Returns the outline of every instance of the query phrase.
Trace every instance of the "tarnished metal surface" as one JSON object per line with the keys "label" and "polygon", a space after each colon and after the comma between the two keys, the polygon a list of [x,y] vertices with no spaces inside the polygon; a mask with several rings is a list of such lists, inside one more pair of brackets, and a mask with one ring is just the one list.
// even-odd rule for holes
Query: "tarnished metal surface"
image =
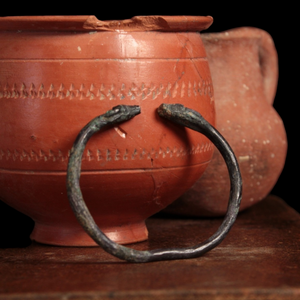
{"label": "tarnished metal surface", "polygon": [[205,241],[192,247],[182,248],[171,248],[146,251],[141,251],[133,249],[117,244],[106,237],[95,223],[83,199],[80,188],[79,183],[81,164],[81,159],[86,143],[93,134],[105,126],[114,124],[125,121],[132,118],[140,112],[139,106],[118,106],[104,114],[94,119],[81,130],[73,146],[68,166],[67,183],[68,196],[72,208],[78,220],[85,230],[94,240],[98,244],[107,252],[121,259],[131,262],[146,262],[176,259],[195,258],[200,256],[220,244],[226,236],[236,219],[238,212],[241,199],[242,182],[238,164],[234,154],[228,144],[216,129],[209,124],[198,112],[187,108],[179,104],[162,104],[158,109],[158,114],[162,117],[176,123],[190,128],[203,134],[213,142],[223,156],[228,168],[230,177],[231,187],[230,197],[227,212],[223,222],[215,234]]}

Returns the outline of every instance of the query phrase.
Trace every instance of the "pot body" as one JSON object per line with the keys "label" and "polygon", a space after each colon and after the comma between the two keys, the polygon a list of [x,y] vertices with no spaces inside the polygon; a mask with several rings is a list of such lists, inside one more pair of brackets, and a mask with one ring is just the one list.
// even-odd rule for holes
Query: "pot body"
{"label": "pot body", "polygon": [[[271,36],[265,31],[255,28],[238,28],[221,33],[203,34],[202,38],[207,52],[215,90],[216,118],[216,127],[230,144],[239,162],[243,183],[243,196],[240,208],[242,210],[251,206],[266,197],[276,183],[285,163],[287,148],[287,139],[284,124],[272,105],[276,92],[278,77],[278,68],[277,53]],[[167,208],[166,212],[186,215],[201,216],[220,216],[226,213],[229,194],[229,180],[227,168],[220,154],[215,150],[211,163],[201,178],[195,183],[193,187]]]}
{"label": "pot body", "polygon": [[113,240],[120,243],[129,243],[147,239],[145,219],[164,208],[192,186],[204,171],[213,154],[213,146],[207,138],[194,131],[171,124],[158,116],[156,110],[161,103],[180,103],[198,111],[211,123],[215,123],[215,114],[212,82],[206,55],[199,32],[182,32],[132,31],[128,32],[87,30],[80,31],[64,30],[13,30],[0,32],[0,198],[8,204],[31,217],[36,222],[31,238],[39,242],[58,245],[95,245],[77,222],[69,205],[66,190],[66,172],[70,150],[78,133],[93,118],[120,104],[141,106],[141,114],[129,121],[99,133],[90,140],[83,155],[81,178],[81,187],[84,199],[99,227]]}

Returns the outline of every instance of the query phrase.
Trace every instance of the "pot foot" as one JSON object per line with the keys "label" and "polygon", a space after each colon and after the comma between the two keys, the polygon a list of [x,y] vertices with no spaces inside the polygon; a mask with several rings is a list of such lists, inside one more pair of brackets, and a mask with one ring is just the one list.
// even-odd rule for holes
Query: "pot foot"
{"label": "pot foot", "polygon": [[[81,227],[77,226],[71,227],[73,228],[60,226],[61,227],[54,226],[44,225],[46,224],[35,223],[34,229],[30,236],[31,240],[35,241],[39,243],[52,245],[63,246],[77,246],[81,247],[98,246],[85,232]],[[117,226],[112,227],[102,228],[100,229],[112,240],[120,244],[127,244],[144,241],[148,239],[148,231],[144,222],[145,221],[137,223]]]}

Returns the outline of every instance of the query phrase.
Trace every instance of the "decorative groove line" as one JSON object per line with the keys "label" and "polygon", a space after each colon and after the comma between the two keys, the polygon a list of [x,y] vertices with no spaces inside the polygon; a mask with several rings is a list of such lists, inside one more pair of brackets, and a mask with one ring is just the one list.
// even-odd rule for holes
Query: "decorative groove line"
{"label": "decorative groove line", "polygon": [[[213,143],[207,142],[207,143],[187,148],[168,147],[164,148],[160,147],[158,150],[152,149],[149,151],[145,149],[136,149],[130,150],[126,149],[123,152],[118,149],[111,150],[109,149],[101,149],[92,150],[88,149],[84,152],[82,160],[85,161],[121,161],[148,160],[162,158],[182,158],[190,155],[194,155],[210,151],[214,148]],[[70,154],[70,150],[65,153],[60,150],[56,151],[50,150],[46,151],[42,150],[37,151],[31,150],[20,150],[0,149],[0,161],[7,161],[11,160],[15,161],[34,162],[44,161],[45,162],[63,162],[68,161]]]}
{"label": "decorative groove line", "polygon": [[213,96],[213,88],[211,79],[189,82],[161,84],[156,84],[152,83],[148,84],[143,83],[139,85],[132,83],[130,86],[123,83],[119,86],[115,84],[98,84],[97,86],[93,83],[87,87],[84,83],[79,86],[72,84],[68,87],[64,84],[55,85],[53,83],[46,87],[43,83],[39,85],[31,84],[27,86],[23,83],[18,85],[14,84],[10,86],[7,84],[0,84],[0,98],[24,99],[29,98],[33,99],[37,98],[42,99],[67,99],[72,100],[76,98],[80,100],[86,99],[93,100],[122,100],[127,99],[132,100],[136,99],[143,100],[150,99],[155,100],[159,95],[164,99],[168,98],[185,97],[189,97],[207,95],[212,98]]}

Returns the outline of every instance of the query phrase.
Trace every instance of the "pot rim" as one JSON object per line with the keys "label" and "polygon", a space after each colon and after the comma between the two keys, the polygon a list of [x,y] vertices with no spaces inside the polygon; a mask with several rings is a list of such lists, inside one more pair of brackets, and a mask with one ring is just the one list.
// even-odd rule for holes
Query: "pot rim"
{"label": "pot rim", "polygon": [[0,31],[113,31],[117,32],[142,31],[180,32],[184,31],[199,32],[208,28],[212,23],[214,19],[210,16],[163,16],[159,15],[141,16],[136,16],[130,19],[120,20],[112,20],[102,21],[93,15],[67,16],[62,15],[58,16],[9,16],[0,18]]}

